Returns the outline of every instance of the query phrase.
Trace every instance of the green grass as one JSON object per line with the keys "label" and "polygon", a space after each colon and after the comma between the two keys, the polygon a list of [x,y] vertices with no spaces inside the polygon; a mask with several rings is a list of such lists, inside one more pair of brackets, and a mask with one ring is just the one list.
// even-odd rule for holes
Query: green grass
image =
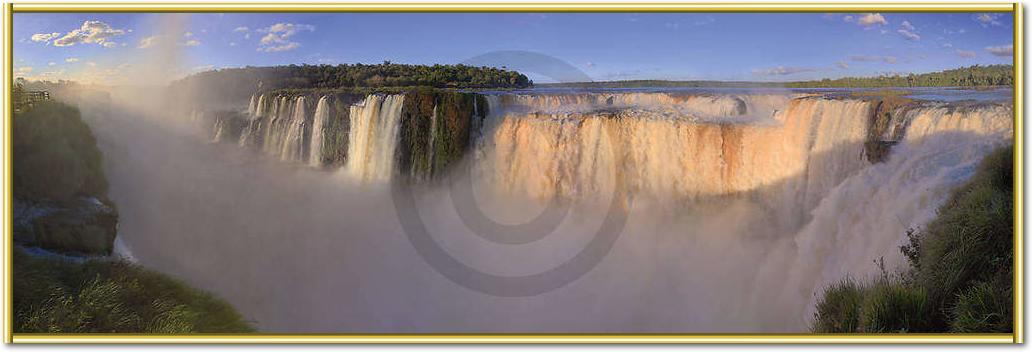
{"label": "green grass", "polygon": [[826,288],[823,298],[817,307],[818,314],[814,317],[813,330],[823,332],[849,332],[858,331],[860,327],[860,309],[864,302],[864,292],[865,288],[863,284],[851,278],[847,278]]}
{"label": "green grass", "polygon": [[189,287],[175,279],[123,261],[109,260],[88,260],[81,264],[58,258],[47,258],[30,255],[17,249],[14,256],[14,331],[21,333],[191,333],[254,332],[253,327],[242,319],[231,306],[215,296]]}
{"label": "green grass", "polygon": [[883,278],[870,285],[847,280],[826,289],[818,305],[811,329],[816,332],[1012,332],[1013,308],[1013,146],[998,149],[984,159],[973,177],[967,183],[956,189],[938,211],[938,216],[922,229],[907,231],[908,243],[900,248],[912,266],[897,279]]}

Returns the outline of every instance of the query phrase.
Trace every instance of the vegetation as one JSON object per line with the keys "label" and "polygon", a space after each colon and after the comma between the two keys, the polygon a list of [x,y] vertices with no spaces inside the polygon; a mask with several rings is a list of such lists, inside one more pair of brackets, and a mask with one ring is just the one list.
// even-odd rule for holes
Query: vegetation
{"label": "vegetation", "polygon": [[983,66],[975,65],[968,67],[960,68],[930,73],[902,75],[890,75],[875,77],[849,77],[837,79],[825,79],[818,81],[793,82],[786,84],[787,87],[796,88],[814,88],[837,87],[862,88],[875,87],[973,87],[996,86],[1009,86],[1014,84],[1013,65],[995,65]]}
{"label": "vegetation", "polygon": [[1013,314],[1013,145],[996,151],[987,157],[969,182],[956,190],[938,212],[938,217],[922,229],[907,231],[908,243],[900,248],[910,265],[909,269],[897,275],[884,275],[872,283],[864,284],[848,279],[827,288],[817,306],[812,329],[816,332],[958,332],[1003,333],[1012,332]]}
{"label": "vegetation", "polygon": [[210,294],[193,289],[174,279],[123,261],[105,260],[87,260],[81,264],[63,259],[33,256],[17,248],[14,252],[14,331],[20,333],[186,333],[249,332],[254,330],[228,304]]}
{"label": "vegetation", "polygon": [[893,114],[902,113],[900,107],[910,104],[912,100],[906,97],[911,92],[903,90],[880,89],[875,91],[854,91],[850,93],[851,96],[871,101],[874,107],[873,118],[868,120],[867,135],[864,145],[864,155],[869,162],[876,163],[886,160],[892,148],[902,136],[895,135],[887,136],[892,128]]}
{"label": "vegetation", "polygon": [[43,102],[25,112],[15,115],[13,122],[13,177],[14,194],[20,198],[32,198],[66,202],[80,196],[90,196],[104,199],[108,185],[102,169],[102,157],[90,128],[82,120],[77,108],[55,102]]}
{"label": "vegetation", "polygon": [[419,65],[397,64],[386,61],[381,64],[301,65],[262,67],[229,68],[198,73],[172,83],[171,88],[177,94],[190,94],[189,98],[218,101],[247,99],[255,90],[269,91],[299,89],[304,90],[384,90],[423,87],[464,89],[483,88],[528,88],[532,83],[526,76],[518,72],[498,68],[461,65]]}
{"label": "vegetation", "polygon": [[480,124],[474,119],[486,117],[488,104],[483,96],[468,93],[420,89],[407,92],[402,111],[401,141],[399,153],[399,168],[417,179],[429,179],[439,176],[463,157],[469,148],[470,134],[473,130],[473,124]]}
{"label": "vegetation", "polygon": [[967,87],[1010,86],[1014,82],[1012,65],[996,65],[982,66],[977,65],[931,73],[902,75],[889,75],[874,77],[849,77],[837,79],[826,79],[814,81],[780,82],[720,81],[686,81],[640,80],[597,82],[583,82],[548,84],[536,84],[541,87],[596,88],[645,88],[650,87],[709,88],[718,87],[741,88],[846,88],[907,87]]}

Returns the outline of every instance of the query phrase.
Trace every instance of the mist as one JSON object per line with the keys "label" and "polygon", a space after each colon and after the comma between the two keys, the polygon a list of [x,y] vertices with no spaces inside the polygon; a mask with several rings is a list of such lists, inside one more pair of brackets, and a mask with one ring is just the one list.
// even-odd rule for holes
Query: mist
{"label": "mist", "polygon": [[[862,158],[869,102],[766,93],[688,100],[659,93],[619,94],[614,100],[624,112],[601,111],[598,96],[586,104],[568,104],[564,97],[494,98],[480,138],[464,162],[471,165],[476,206],[497,223],[516,225],[534,218],[554,199],[570,208],[555,229],[539,240],[519,245],[498,243],[471,231],[456,210],[450,182],[439,180],[412,185],[420,220],[442,249],[462,264],[494,276],[522,276],[547,271],[575,257],[599,231],[615,196],[626,219],[612,245],[586,274],[545,293],[512,297],[472,290],[428,263],[399,220],[389,169],[395,138],[383,111],[400,112],[400,97],[367,97],[366,105],[350,107],[368,126],[368,139],[351,139],[350,155],[362,155],[338,169],[320,169],[228,143],[211,143],[209,130],[190,118],[191,96],[159,86],[111,88],[111,102],[79,104],[102,149],[111,198],[120,210],[119,252],[142,266],[165,273],[224,298],[264,332],[806,332],[816,299],[824,286],[850,276],[857,278],[881,274],[875,260],[883,259],[891,270],[904,264],[897,250],[906,230],[928,222],[951,189],[969,177],[980,158],[1010,138],[1009,108],[996,106],[953,109],[928,105],[906,113],[908,132],[886,162],[873,164]],[[139,73],[153,82],[169,82],[184,63],[175,45],[166,45],[157,54],[139,58]],[[181,32],[182,18],[159,24],[169,36]],[[671,120],[669,114],[696,114],[698,118]],[[374,101],[394,108],[366,109]]]}

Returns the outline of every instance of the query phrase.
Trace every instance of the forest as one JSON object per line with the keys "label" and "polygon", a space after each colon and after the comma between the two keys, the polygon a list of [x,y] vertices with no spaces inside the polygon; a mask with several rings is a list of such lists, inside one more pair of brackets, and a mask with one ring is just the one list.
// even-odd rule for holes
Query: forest
{"label": "forest", "polygon": [[901,75],[887,75],[872,77],[850,77],[809,81],[776,82],[736,81],[703,81],[632,80],[626,81],[584,82],[545,84],[535,85],[541,87],[594,88],[655,88],[659,87],[704,88],[722,87],[739,88],[762,88],[766,87],[777,88],[865,88],[888,87],[972,87],[1011,86],[1014,81],[1012,65],[991,65],[985,66],[975,65],[971,66],[929,73]]}
{"label": "forest", "polygon": [[875,87],[972,87],[1005,86],[1014,85],[1013,65],[991,65],[985,66],[975,65],[972,66],[930,73],[871,77],[848,77],[837,79],[825,79],[817,81],[790,82],[785,85],[791,88],[817,88],[840,87],[862,88]]}
{"label": "forest", "polygon": [[464,65],[420,65],[398,64],[386,61],[380,64],[299,65],[260,67],[229,68],[197,73],[174,83],[173,85],[186,85],[197,83],[209,86],[230,85],[242,85],[254,86],[260,82],[263,90],[294,88],[394,87],[476,88],[528,88],[532,83],[527,77],[519,72],[490,67],[479,67]]}

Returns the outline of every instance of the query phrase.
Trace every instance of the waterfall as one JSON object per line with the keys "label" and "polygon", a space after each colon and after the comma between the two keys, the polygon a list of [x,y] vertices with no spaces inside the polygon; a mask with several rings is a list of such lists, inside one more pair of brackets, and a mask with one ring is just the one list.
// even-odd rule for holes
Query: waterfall
{"label": "waterfall", "polygon": [[[557,196],[573,205],[568,217],[554,232],[560,236],[589,235],[600,228],[590,216],[618,184],[634,194],[634,201],[623,204],[628,220],[617,243],[601,265],[575,283],[539,297],[520,298],[529,304],[498,308],[497,300],[406,269],[424,264],[416,257],[373,255],[395,273],[348,271],[338,286],[360,281],[378,285],[369,291],[397,295],[361,303],[370,306],[365,316],[381,316],[403,298],[442,307],[419,317],[400,311],[398,317],[438,323],[440,312],[459,316],[473,307],[494,314],[455,329],[476,329],[487,322],[500,331],[527,331],[573,310],[587,313],[570,322],[587,331],[634,329],[646,332],[704,330],[770,332],[805,331],[823,288],[848,276],[862,280],[881,273],[873,261],[882,259],[890,272],[907,264],[899,251],[907,229],[925,226],[954,189],[969,179],[986,153],[1013,141],[1013,109],[1005,104],[912,102],[892,111],[888,121],[875,117],[875,104],[868,100],[811,95],[607,92],[556,94],[501,93],[473,97],[468,146],[478,201],[488,215],[519,216]],[[255,146],[269,155],[321,167],[323,155],[340,152],[334,144],[347,138],[343,172],[363,184],[383,183],[396,176],[395,164],[404,149],[427,153],[430,160],[453,156],[432,151],[449,136],[452,119],[465,117],[468,100],[446,99],[461,103],[404,111],[405,96],[372,94],[346,111],[334,111],[333,96],[313,100],[260,94],[253,97],[240,144]],[[355,236],[321,236],[339,241],[340,248],[388,248],[398,237],[366,235],[397,231],[395,213],[368,210],[389,209],[392,203],[373,203],[379,190],[317,177],[286,183],[275,177],[254,178],[234,172],[228,186],[245,182],[286,205],[317,201],[317,209],[335,209],[320,218],[280,217],[261,224],[244,215],[238,223],[250,225],[243,234],[263,229],[267,239],[282,239],[283,227],[317,233],[351,229]],[[531,261],[545,268],[568,259],[582,244],[553,236],[522,253],[492,252],[448,206],[447,184],[426,182],[420,214],[458,259],[502,274]],[[300,241],[314,256],[352,258],[321,241]],[[233,209],[233,214],[265,214],[270,206],[261,202],[238,202],[250,209]],[[867,153],[872,140],[888,146],[875,161]],[[212,224],[224,219],[201,209],[183,219],[211,216]],[[424,290],[396,289],[412,282],[434,286]],[[434,119],[409,125],[403,118],[426,118],[429,112]],[[429,129],[405,135],[401,126]],[[152,186],[166,188],[168,178],[160,178]],[[166,242],[175,237],[156,233],[153,238]],[[475,110],[487,103],[486,117]],[[226,240],[205,233],[197,238]],[[297,221],[281,227],[280,218]],[[366,265],[369,256],[353,262]],[[215,125],[225,126],[216,113]],[[329,269],[327,277],[343,273]],[[221,181],[204,173],[204,180]],[[417,292],[442,292],[429,296]]]}
{"label": "waterfall", "polygon": [[[1011,108],[1004,106],[988,106],[954,109],[940,106],[915,108],[904,112],[900,118],[908,120],[908,126],[900,143],[896,145],[887,161],[866,168],[828,191],[813,210],[812,220],[795,235],[794,242],[798,248],[792,255],[796,260],[788,270],[789,279],[783,283],[785,297],[809,297],[806,307],[789,307],[785,314],[804,313],[801,319],[810,319],[816,303],[814,293],[847,276],[860,277],[878,275],[878,268],[870,261],[883,258],[889,271],[906,264],[898,252],[907,229],[920,227],[935,218],[937,208],[945,202],[951,191],[971,177],[982,158],[996,148],[1012,142],[1013,122]],[[756,301],[768,300],[769,296]]]}
{"label": "waterfall", "polygon": [[305,134],[307,123],[306,116],[305,97],[299,95],[294,102],[294,108],[284,123],[284,128],[281,151],[279,158],[285,161],[304,161],[305,143]]}
{"label": "waterfall", "polygon": [[[675,196],[690,198],[726,195],[774,187],[787,187],[792,194],[823,191],[863,166],[862,146],[870,104],[859,100],[794,99],[779,121],[768,115],[765,120],[751,123],[704,123],[683,119],[670,119],[633,111],[605,111],[590,113],[527,112],[525,108],[506,106],[504,99],[493,101],[486,125],[492,126],[477,146],[487,158],[482,164],[482,174],[503,191],[525,193],[533,197],[546,199],[556,195],[574,198],[580,195],[598,194],[616,182],[613,175],[619,175],[632,192],[659,197]],[[706,106],[689,106],[693,109],[704,110]]]}
{"label": "waterfall", "polygon": [[282,141],[284,134],[285,126],[294,110],[292,104],[293,102],[287,97],[284,96],[274,100],[273,114],[266,126],[265,130],[265,135],[263,139],[263,149],[267,154],[278,156],[282,148]]}
{"label": "waterfall", "polygon": [[626,114],[647,117],[701,121],[746,121],[769,118],[775,109],[786,104],[790,96],[784,94],[716,95],[709,94],[669,93],[573,93],[569,94],[512,94],[498,96],[498,103],[506,107],[511,111],[533,112],[552,115],[578,113],[592,113],[601,110],[619,110]]}
{"label": "waterfall", "polygon": [[330,110],[327,96],[323,96],[319,100],[314,114],[311,133],[311,140],[309,150],[309,164],[314,167],[321,167],[323,164],[323,148],[325,136],[324,133],[329,118]]}
{"label": "waterfall", "polygon": [[345,169],[354,178],[363,181],[387,181],[394,175],[395,151],[398,140],[401,111],[404,99],[404,95],[383,95],[377,94],[368,96],[362,103],[350,107],[351,127],[349,133],[348,154]]}
{"label": "waterfall", "polygon": [[248,115],[253,117],[256,113],[257,108],[257,104],[258,104],[256,100],[257,98],[255,94],[252,94],[249,101],[248,110]]}
{"label": "waterfall", "polygon": [[219,116],[216,119],[214,127],[214,135],[212,138],[212,142],[221,142],[223,136],[226,132],[225,130],[228,128],[227,123],[223,117]]}
{"label": "waterfall", "polygon": [[429,165],[434,165],[435,149],[436,137],[438,133],[438,106],[435,104],[432,111],[431,119],[430,134],[428,140],[428,153],[427,160]]}
{"label": "waterfall", "polygon": [[248,123],[244,128],[239,138],[238,143],[241,147],[246,147],[258,144],[258,136],[262,136],[262,117],[267,115],[266,94],[260,94],[256,101],[253,95],[251,100],[252,104],[249,106]]}

